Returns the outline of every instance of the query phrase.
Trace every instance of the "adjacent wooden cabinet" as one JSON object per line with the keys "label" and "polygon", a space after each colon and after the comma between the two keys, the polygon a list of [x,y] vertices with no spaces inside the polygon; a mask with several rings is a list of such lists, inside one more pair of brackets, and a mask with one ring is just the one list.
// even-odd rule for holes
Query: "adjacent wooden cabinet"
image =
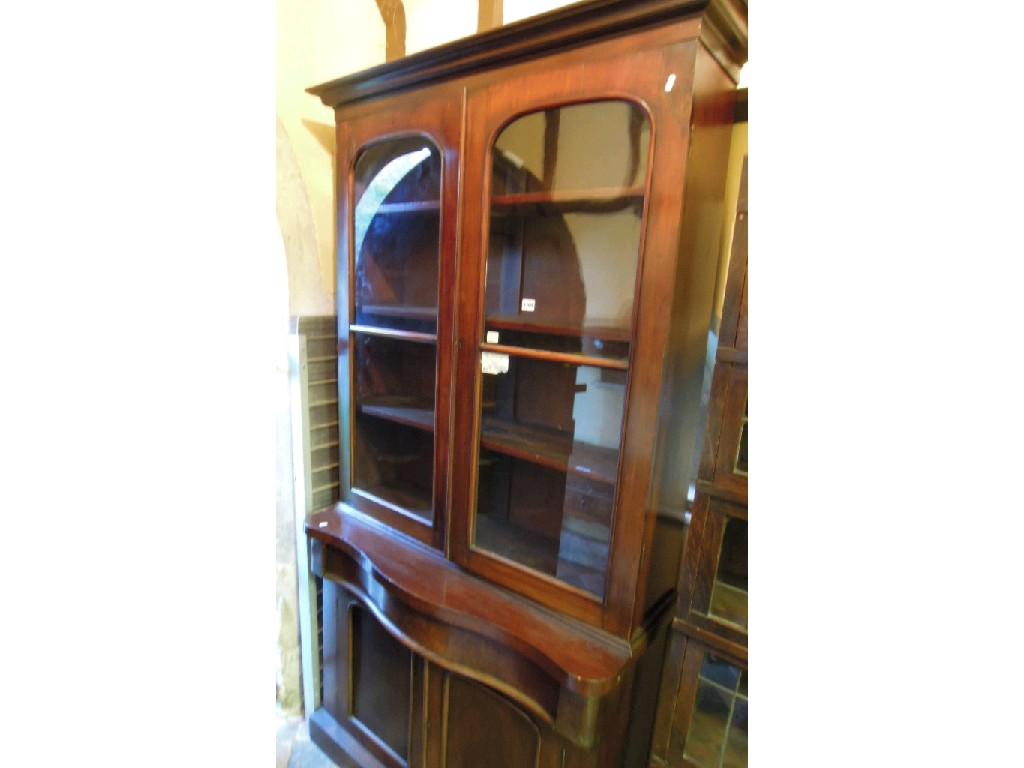
{"label": "adjacent wooden cabinet", "polygon": [[681,549],[670,521],[685,499],[700,425],[697,415],[722,228],[723,196],[738,68],[745,59],[745,3],[669,0],[593,0],[310,89],[337,112],[338,387],[342,501],[308,523],[313,571],[323,579],[323,698],[311,721],[314,739],[340,763],[364,766],[646,766]]}
{"label": "adjacent wooden cabinet", "polygon": [[743,768],[747,765],[748,694],[747,649],[748,625],[747,533],[748,430],[747,342],[747,169],[744,161],[722,318],[691,528],[687,540],[676,610],[673,619],[660,689],[651,763],[655,768]]}

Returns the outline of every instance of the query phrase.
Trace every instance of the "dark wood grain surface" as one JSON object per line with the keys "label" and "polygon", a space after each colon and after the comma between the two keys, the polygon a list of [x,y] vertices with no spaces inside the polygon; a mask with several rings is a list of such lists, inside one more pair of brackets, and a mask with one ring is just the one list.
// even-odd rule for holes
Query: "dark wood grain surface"
{"label": "dark wood grain surface", "polygon": [[396,538],[384,528],[350,513],[344,514],[344,505],[314,514],[307,525],[307,533],[313,538],[348,552],[386,593],[387,600],[399,600],[417,611],[456,627],[461,627],[498,640],[533,660],[562,685],[582,693],[598,693],[610,689],[631,657],[631,647],[621,640],[580,623],[568,620],[466,573],[436,553],[412,541]]}

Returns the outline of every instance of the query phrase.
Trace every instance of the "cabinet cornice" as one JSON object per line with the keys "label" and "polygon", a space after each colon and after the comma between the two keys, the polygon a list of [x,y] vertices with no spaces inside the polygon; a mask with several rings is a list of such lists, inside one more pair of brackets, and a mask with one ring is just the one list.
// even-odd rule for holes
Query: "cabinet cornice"
{"label": "cabinet cornice", "polygon": [[746,58],[747,36],[747,0],[592,0],[571,5],[471,36],[309,88],[307,92],[320,98],[325,105],[336,108],[364,100],[483,71],[597,41],[632,30],[704,13],[705,42],[717,60],[735,80]]}

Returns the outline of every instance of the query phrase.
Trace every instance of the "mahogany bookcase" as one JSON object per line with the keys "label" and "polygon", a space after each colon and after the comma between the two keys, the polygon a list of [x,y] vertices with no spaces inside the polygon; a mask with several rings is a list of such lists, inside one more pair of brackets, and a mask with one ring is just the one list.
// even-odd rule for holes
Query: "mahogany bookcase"
{"label": "mahogany bookcase", "polygon": [[646,765],[682,547],[668,514],[684,505],[700,429],[699,404],[723,222],[724,192],[738,71],[746,56],[746,3],[669,0],[591,0],[309,89],[336,111],[338,386],[341,502],[314,515],[307,525],[312,571],[323,580],[323,701],[311,718],[312,738],[340,764],[367,766],[599,766]]}

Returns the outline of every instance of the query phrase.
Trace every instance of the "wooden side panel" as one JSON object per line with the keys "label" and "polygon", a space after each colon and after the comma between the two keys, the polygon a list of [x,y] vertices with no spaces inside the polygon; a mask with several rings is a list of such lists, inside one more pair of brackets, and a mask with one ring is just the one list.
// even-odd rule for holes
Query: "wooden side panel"
{"label": "wooden side panel", "polygon": [[625,742],[625,754],[623,765],[627,768],[641,768],[646,765],[652,742],[654,720],[658,696],[661,673],[670,631],[670,621],[663,621],[648,649],[637,665],[634,681],[634,687],[630,710],[629,724]]}
{"label": "wooden side panel", "polygon": [[[651,508],[663,512],[662,516],[653,516],[646,542],[649,553],[653,539],[662,535],[665,510],[681,515],[687,507],[689,486],[696,478],[700,438],[703,434],[705,413],[701,406],[701,395],[707,370],[708,340],[714,305],[714,293],[725,211],[724,199],[736,95],[732,81],[702,45],[697,52],[693,88],[693,114],[683,199],[678,268],[675,273],[668,351],[665,361]],[[643,586],[643,610],[648,610],[675,586],[679,552],[667,552],[663,555],[676,561],[651,567],[651,579]]]}
{"label": "wooden side panel", "polygon": [[[714,609],[718,569],[723,566],[724,585],[728,588],[738,575],[745,583],[746,565],[745,537],[731,537],[726,548],[730,520],[736,534],[746,529],[746,475],[736,472],[741,436],[746,421],[747,309],[747,226],[746,163],[744,159],[721,327],[691,524],[686,543],[677,607],[662,677],[650,759],[650,766],[745,765],[747,696],[745,677],[747,666],[746,631],[716,614],[745,616],[745,595],[742,612],[729,610],[737,605],[723,599],[740,594],[721,590]],[[713,680],[701,682],[703,662],[708,654],[725,664],[743,671],[743,679],[724,689]],[[730,708],[727,712],[718,705],[728,700]]]}
{"label": "wooden side panel", "polygon": [[650,748],[651,761],[665,761],[670,739],[672,720],[676,704],[676,696],[678,691],[686,645],[686,637],[680,632],[669,629],[668,647],[661,672],[661,679],[659,685],[658,702]]}
{"label": "wooden side panel", "polygon": [[729,264],[728,287],[724,305],[720,338],[720,345],[744,350],[748,349],[746,308],[747,298],[747,279],[748,189],[747,159],[744,158],[737,204],[737,213],[734,229],[732,252]]}

